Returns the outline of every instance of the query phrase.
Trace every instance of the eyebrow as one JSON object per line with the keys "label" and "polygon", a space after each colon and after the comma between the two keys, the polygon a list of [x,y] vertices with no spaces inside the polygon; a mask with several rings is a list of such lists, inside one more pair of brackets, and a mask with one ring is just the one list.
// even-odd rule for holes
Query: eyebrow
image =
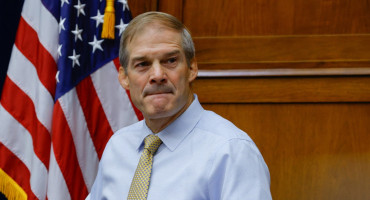
{"label": "eyebrow", "polygon": [[138,61],[142,61],[147,59],[147,57],[145,56],[140,56],[132,58],[131,62],[134,63]]}
{"label": "eyebrow", "polygon": [[169,57],[180,54],[180,51],[179,50],[176,50],[169,52],[164,55],[164,57]]}

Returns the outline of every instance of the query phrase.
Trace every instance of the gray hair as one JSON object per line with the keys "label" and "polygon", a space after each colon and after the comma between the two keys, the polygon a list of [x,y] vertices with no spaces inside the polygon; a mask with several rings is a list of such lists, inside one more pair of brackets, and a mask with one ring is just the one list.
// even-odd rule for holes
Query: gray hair
{"label": "gray hair", "polygon": [[152,12],[147,12],[139,15],[132,20],[126,28],[121,36],[119,52],[119,57],[120,65],[124,67],[126,73],[129,60],[129,53],[127,49],[127,46],[131,40],[135,37],[136,33],[140,32],[144,28],[149,24],[158,23],[166,27],[181,33],[182,43],[182,47],[184,51],[187,63],[189,67],[191,62],[195,55],[195,49],[190,32],[178,19],[173,16],[166,13],[161,12],[151,11]]}

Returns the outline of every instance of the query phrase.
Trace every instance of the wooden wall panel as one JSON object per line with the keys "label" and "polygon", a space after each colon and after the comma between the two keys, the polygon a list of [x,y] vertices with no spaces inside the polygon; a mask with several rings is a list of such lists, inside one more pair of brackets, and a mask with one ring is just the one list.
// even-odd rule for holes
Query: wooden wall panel
{"label": "wooden wall panel", "polygon": [[338,75],[319,76],[314,74],[310,76],[285,76],[281,74],[277,76],[261,76],[254,74],[244,76],[228,77],[199,77],[193,85],[195,92],[205,108],[213,111],[223,116],[248,133],[259,148],[270,170],[271,182],[271,191],[274,199],[280,200],[291,199],[307,200],[311,199],[345,200],[360,200],[370,198],[370,192],[367,188],[367,184],[370,174],[370,132],[370,76],[366,75],[362,76]]}
{"label": "wooden wall panel", "polygon": [[182,21],[183,13],[183,0],[134,0],[128,1],[128,2],[131,12],[134,17],[142,13],[149,11],[160,11],[168,13],[174,16],[180,20]]}
{"label": "wooden wall panel", "polygon": [[[284,64],[291,64],[287,66],[294,68],[294,63],[316,63],[315,67],[323,68],[328,67],[326,63],[330,63],[332,66],[341,67],[341,63],[355,62],[362,63],[362,67],[370,67],[370,35],[336,35],[330,36],[326,35],[284,36],[244,37],[194,37],[197,59],[202,70],[204,65],[215,64],[224,64],[224,68],[236,69],[244,65],[246,69],[253,64],[260,64],[255,66],[261,67],[265,64],[265,68],[274,64],[280,63],[280,67],[284,67]],[[355,68],[359,65],[353,65]],[[234,67],[236,65],[239,67]]]}
{"label": "wooden wall panel", "polygon": [[192,30],[193,35],[197,37],[212,36],[234,36],[257,35],[296,35],[327,34],[361,34],[370,32],[370,3],[366,0],[278,0],[273,1],[267,0],[235,0],[231,1],[213,0],[187,0],[184,5],[183,20],[186,25]]}
{"label": "wooden wall panel", "polygon": [[135,17],[138,15],[148,11],[156,11],[158,8],[158,1],[156,0],[129,0],[127,1],[131,12],[132,16]]}
{"label": "wooden wall panel", "polygon": [[158,3],[158,10],[164,12],[168,13],[174,16],[181,21],[183,21],[183,10],[184,6],[183,6],[185,1],[183,0],[159,0]]}
{"label": "wooden wall panel", "polygon": [[[266,77],[244,78],[199,78],[193,85],[195,93],[200,94],[199,98],[201,102],[206,103],[284,103],[303,102],[307,103],[320,102],[370,102],[370,76],[361,76],[357,77]],[[370,127],[370,118],[369,125]]]}
{"label": "wooden wall panel", "polygon": [[207,109],[212,110],[227,118],[249,134],[259,148],[269,168],[271,176],[271,191],[274,199],[281,200],[293,199],[306,200],[322,199],[329,200],[359,200],[370,199],[370,192],[368,188],[370,173],[370,128],[369,124],[370,114],[370,103],[352,103],[348,104],[342,103],[300,104],[295,103],[283,104],[278,103],[270,104],[241,104],[207,103],[202,105]]}
{"label": "wooden wall panel", "polygon": [[279,68],[338,68],[357,67],[370,68],[370,11],[370,4],[365,0],[352,1],[348,0],[328,0],[324,1],[318,0],[293,0],[271,1],[266,0],[256,1],[243,0],[227,1],[201,0],[175,1],[158,1],[158,9],[172,14],[182,20],[192,33],[197,51],[197,57],[200,69],[247,69],[256,68],[260,69]]}

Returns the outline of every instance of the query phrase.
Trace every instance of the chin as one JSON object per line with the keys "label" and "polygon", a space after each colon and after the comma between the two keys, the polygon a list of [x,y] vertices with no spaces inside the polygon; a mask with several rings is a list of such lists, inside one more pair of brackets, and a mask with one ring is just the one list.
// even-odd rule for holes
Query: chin
{"label": "chin", "polygon": [[153,108],[151,111],[147,112],[145,116],[147,116],[147,118],[152,119],[158,119],[170,117],[176,114],[176,111],[172,109],[173,110],[166,108]]}

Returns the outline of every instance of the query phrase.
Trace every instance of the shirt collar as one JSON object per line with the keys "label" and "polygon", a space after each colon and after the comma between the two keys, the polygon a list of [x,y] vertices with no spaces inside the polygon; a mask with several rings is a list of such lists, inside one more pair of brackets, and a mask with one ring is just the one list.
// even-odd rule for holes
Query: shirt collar
{"label": "shirt collar", "polygon": [[[188,134],[193,130],[195,126],[198,122],[200,120],[201,114],[204,110],[199,102],[196,94],[194,94],[194,100],[184,113],[182,113],[179,117],[163,130],[156,135],[161,139],[163,143],[170,151],[174,151]],[[143,125],[142,132],[137,138],[140,143],[138,146],[140,150],[140,148],[143,144],[143,142],[146,136],[153,133],[146,124],[144,120],[142,124]]]}
{"label": "shirt collar", "polygon": [[139,128],[135,130],[137,131],[132,132],[132,136],[133,138],[132,142],[134,143],[137,148],[137,151],[141,151],[140,150],[144,145],[144,141],[145,137],[149,135],[149,134],[153,134],[151,130],[146,126],[145,121],[146,120],[143,120],[138,123],[141,123],[137,126],[139,126]]}

